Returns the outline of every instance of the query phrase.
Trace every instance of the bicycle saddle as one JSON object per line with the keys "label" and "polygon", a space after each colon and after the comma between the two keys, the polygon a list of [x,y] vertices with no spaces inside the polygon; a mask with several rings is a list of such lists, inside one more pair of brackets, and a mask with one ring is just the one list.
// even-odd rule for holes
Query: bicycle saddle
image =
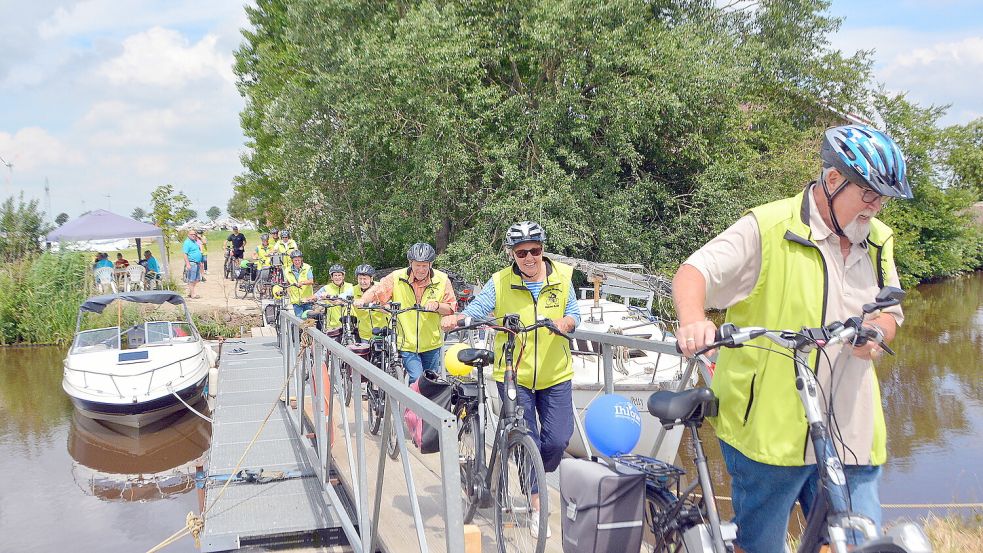
{"label": "bicycle saddle", "polygon": [[391,332],[388,327],[373,327],[371,332],[373,336],[383,337],[388,336]]}
{"label": "bicycle saddle", "polygon": [[484,349],[469,348],[460,351],[458,354],[458,360],[465,364],[472,366],[480,365],[491,365],[494,361],[494,352],[490,350]]}
{"label": "bicycle saddle", "polygon": [[649,398],[647,403],[649,412],[667,426],[673,425],[680,422],[701,422],[707,416],[714,416],[717,412],[717,399],[709,388],[700,387],[680,392],[662,391],[653,393]]}

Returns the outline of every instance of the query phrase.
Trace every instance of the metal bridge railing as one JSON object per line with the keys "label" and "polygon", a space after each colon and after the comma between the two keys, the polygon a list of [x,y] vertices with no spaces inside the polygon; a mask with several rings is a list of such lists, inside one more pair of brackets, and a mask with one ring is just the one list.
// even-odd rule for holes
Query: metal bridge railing
{"label": "metal bridge railing", "polygon": [[[292,425],[302,438],[306,435],[304,402],[309,394],[312,407],[317,459],[311,460],[323,491],[335,507],[348,541],[356,553],[372,553],[379,547],[378,528],[387,460],[384,443],[375,468],[377,476],[374,496],[369,497],[369,460],[366,453],[365,403],[357,383],[364,379],[385,392],[387,411],[380,436],[388,438],[394,419],[402,467],[412,511],[417,538],[422,552],[427,553],[429,549],[409,452],[406,445],[402,413],[405,408],[411,409],[425,421],[439,431],[441,494],[432,494],[427,500],[442,506],[446,551],[464,552],[464,536],[456,421],[452,414],[378,368],[313,327],[307,327],[289,311],[283,309],[280,316],[280,332],[285,376],[292,375],[287,384],[286,398],[297,397],[297,408],[290,418]],[[350,517],[330,481],[333,466],[337,461],[332,457],[330,428],[335,427],[336,400],[342,423],[346,459],[353,486],[351,499],[355,507],[355,518]],[[321,368],[326,363],[331,383],[341,383],[341,363],[351,366],[353,385],[351,414],[343,405],[341,385],[330,385],[330,395],[325,398],[326,385]],[[298,355],[303,333],[308,335],[311,341],[304,355]]]}

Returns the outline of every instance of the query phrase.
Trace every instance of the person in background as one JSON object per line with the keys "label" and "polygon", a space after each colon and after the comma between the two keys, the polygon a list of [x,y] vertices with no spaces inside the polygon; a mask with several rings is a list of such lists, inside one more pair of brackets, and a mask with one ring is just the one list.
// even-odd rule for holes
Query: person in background
{"label": "person in background", "polygon": [[456,297],[446,273],[431,268],[437,253],[431,245],[424,243],[415,243],[407,251],[408,267],[394,271],[363,293],[362,297],[355,301],[355,307],[362,307],[366,304],[396,301],[404,308],[419,306],[430,312],[410,311],[398,315],[399,324],[404,331],[399,334],[398,348],[411,384],[421,376],[424,370],[439,370],[441,352],[444,338],[441,328],[441,315],[450,315],[456,311]]}
{"label": "person in background", "polygon": [[108,254],[104,253],[98,253],[97,256],[97,260],[94,268],[98,269],[104,267],[113,268],[114,266],[113,262],[108,259]]}
{"label": "person in background", "polygon": [[123,269],[129,266],[129,261],[124,258],[122,253],[117,253],[117,258],[114,265],[115,269]]}
{"label": "person in background", "polygon": [[298,250],[293,250],[290,254],[292,264],[283,272],[288,285],[288,295],[296,316],[301,319],[305,311],[311,309],[312,305],[309,299],[313,294],[313,288],[314,280],[312,268],[303,261],[303,253]]}
{"label": "person in background", "polygon": [[297,242],[291,238],[290,232],[285,229],[280,232],[280,239],[279,241],[281,253],[291,252],[298,249]]}
{"label": "person in background", "polygon": [[185,262],[185,280],[188,286],[188,293],[186,297],[196,299],[201,297],[195,294],[196,287],[201,278],[201,271],[202,253],[200,248],[196,229],[190,229],[182,246],[182,250]]}
{"label": "person in background", "polygon": [[[388,326],[389,322],[389,315],[383,311],[354,308],[353,313],[358,320],[358,333],[360,341],[365,342],[372,341],[372,328],[384,328]],[[356,300],[361,298],[367,290],[371,288],[375,283],[373,279],[376,272],[372,266],[367,264],[362,264],[357,267],[355,271],[357,281],[354,290],[354,297]]]}
{"label": "person in background", "polygon": [[139,263],[146,268],[145,279],[149,283],[160,280],[160,270],[158,262],[149,249],[144,251],[144,258]]}
{"label": "person in background", "polygon": [[205,229],[198,229],[198,242],[201,250],[202,256],[202,265],[203,273],[201,277],[201,281],[204,282],[206,280],[204,275],[208,275],[207,250],[207,240],[206,233]]}
{"label": "person in background", "polygon": [[[330,282],[319,289],[314,295],[312,300],[322,300],[329,297],[337,297],[342,296],[353,297],[353,288],[352,284],[345,281],[346,272],[343,266],[336,264],[329,267],[330,278]],[[336,300],[329,300],[337,306],[326,309],[325,316],[325,329],[335,328],[341,325],[341,317],[342,311],[340,307],[344,302]]]}
{"label": "person in background", "polygon": [[226,241],[231,247],[232,256],[239,261],[243,260],[247,240],[244,235],[239,230],[238,226],[234,225],[232,228],[232,233],[227,237]]}

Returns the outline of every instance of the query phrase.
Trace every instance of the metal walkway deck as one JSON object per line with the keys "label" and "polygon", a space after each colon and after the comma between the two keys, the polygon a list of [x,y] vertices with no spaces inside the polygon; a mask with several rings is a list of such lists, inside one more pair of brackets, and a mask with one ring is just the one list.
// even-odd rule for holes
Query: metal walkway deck
{"label": "metal walkway deck", "polygon": [[[272,407],[274,411],[240,467],[306,475],[265,483],[232,483],[208,512],[201,541],[201,552],[233,550],[247,545],[293,542],[319,533],[322,542],[344,542],[345,538],[335,511],[321,488],[307,459],[314,458],[309,441],[302,439],[293,431],[287,418],[287,408],[279,398],[284,380],[283,359],[273,337],[246,338],[240,344],[230,340],[221,361],[213,419],[213,435],[207,472],[210,482],[206,488],[206,506],[211,506],[219,494],[223,484],[216,479],[230,474]],[[244,349],[246,354],[232,356],[228,352],[237,347]]]}

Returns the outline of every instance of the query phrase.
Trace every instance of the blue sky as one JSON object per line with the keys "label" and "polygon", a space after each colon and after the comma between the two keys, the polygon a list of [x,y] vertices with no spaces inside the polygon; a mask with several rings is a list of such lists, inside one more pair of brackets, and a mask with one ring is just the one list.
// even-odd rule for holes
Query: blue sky
{"label": "blue sky", "polygon": [[[232,191],[232,178],[242,171],[239,159],[244,150],[238,115],[243,106],[230,67],[246,21],[242,0],[0,0],[0,157],[14,165],[12,171],[0,165],[0,198],[23,190],[26,197],[44,201],[43,189],[46,177],[50,184],[52,213],[66,212],[73,217],[88,209],[111,207],[114,212],[129,214],[135,206],[148,207],[150,190],[167,182],[188,194],[201,214],[212,204],[224,209]],[[875,49],[875,78],[892,92],[908,91],[910,98],[922,104],[953,104],[943,123],[964,123],[983,114],[983,0],[903,0],[897,1],[833,0],[830,13],[846,18],[841,31],[830,39],[833,47],[847,51]]]}

